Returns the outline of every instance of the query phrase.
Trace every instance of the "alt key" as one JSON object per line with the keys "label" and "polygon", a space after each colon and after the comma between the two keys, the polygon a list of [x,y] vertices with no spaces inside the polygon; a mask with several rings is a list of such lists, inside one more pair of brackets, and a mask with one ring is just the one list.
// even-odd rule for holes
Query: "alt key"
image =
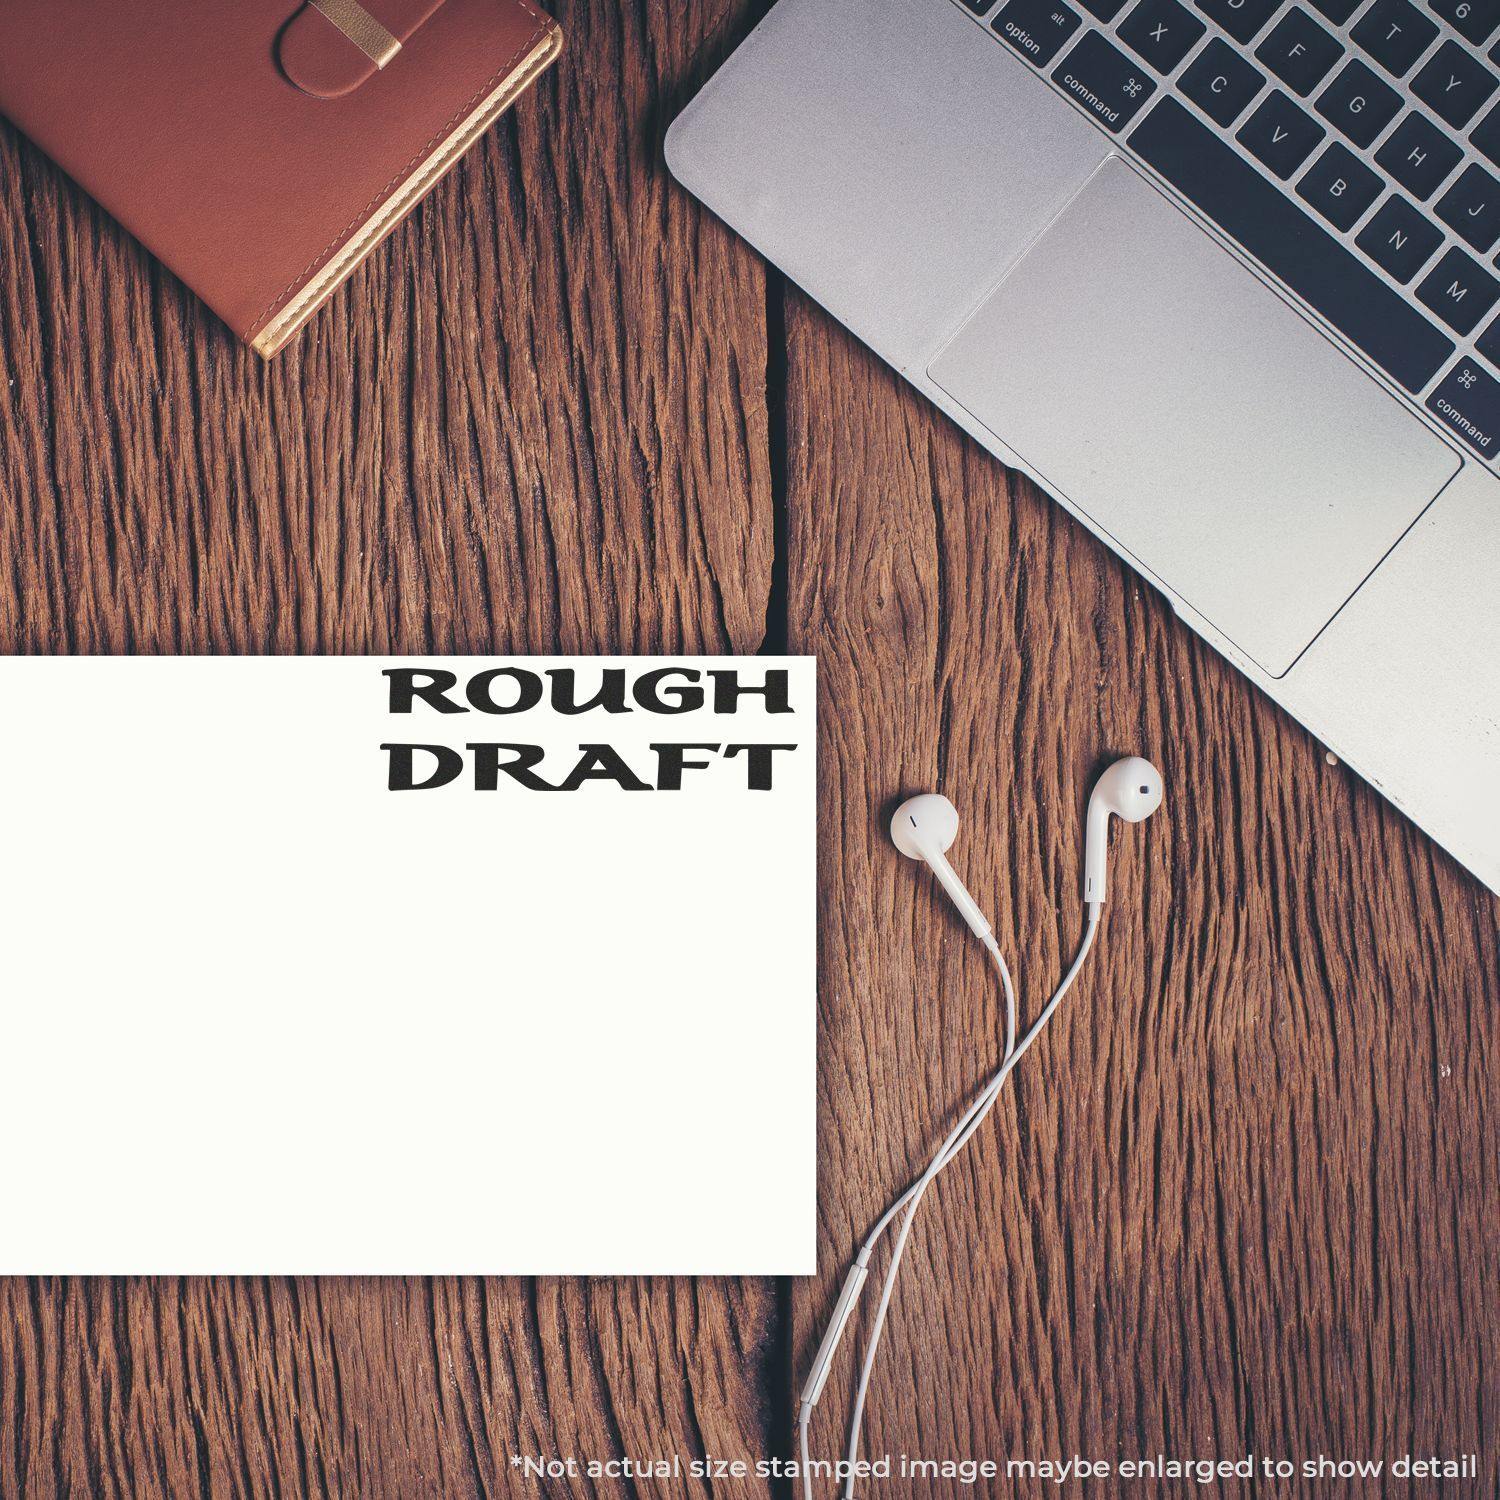
{"label": "alt key", "polygon": [[1492,458],[1496,452],[1496,439],[1500,432],[1500,384],[1471,359],[1465,357],[1458,361],[1426,402],[1427,407],[1472,448],[1486,458]]}
{"label": "alt key", "polygon": [[1010,0],[992,22],[992,28],[1020,54],[1039,67],[1050,63],[1081,23],[1079,15],[1066,5],[1049,0]]}

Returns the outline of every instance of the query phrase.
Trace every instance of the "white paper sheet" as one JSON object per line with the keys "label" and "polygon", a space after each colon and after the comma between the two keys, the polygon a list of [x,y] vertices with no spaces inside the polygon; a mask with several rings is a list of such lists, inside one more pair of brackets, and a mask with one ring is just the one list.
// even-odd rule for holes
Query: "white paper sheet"
{"label": "white paper sheet", "polygon": [[[810,659],[508,658],[0,658],[0,1273],[808,1273],[814,1269],[814,668]],[[741,694],[732,712],[557,714],[547,701],[521,714],[390,712],[388,668],[447,668],[461,681],[504,665],[535,673],[575,668],[581,697],[607,668],[735,672],[746,686],[785,669],[792,713],[769,713],[764,696]],[[774,744],[771,790],[749,790],[751,754],[689,751],[680,791],[634,790],[593,779],[576,791],[474,790],[471,743],[535,744],[547,752],[540,773],[561,780],[587,743],[605,744],[653,785],[662,761],[652,744]],[[465,754],[465,774],[437,790],[390,791],[388,744],[443,743]],[[495,679],[496,702],[514,702],[513,678]]]}

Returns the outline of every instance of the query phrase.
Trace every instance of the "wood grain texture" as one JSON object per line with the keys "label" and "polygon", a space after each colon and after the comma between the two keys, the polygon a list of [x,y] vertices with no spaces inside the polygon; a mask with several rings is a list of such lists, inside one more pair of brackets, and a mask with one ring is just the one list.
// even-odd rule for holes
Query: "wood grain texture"
{"label": "wood grain texture", "polygon": [[[989,962],[925,875],[893,850],[883,830],[893,801],[912,790],[944,789],[963,811],[956,861],[1017,963],[1024,1016],[1036,1014],[1080,939],[1083,810],[1091,777],[1114,755],[1138,749],[1163,766],[1170,800],[1152,823],[1117,833],[1102,938],[1076,990],[1019,1070],[990,1123],[929,1196],[912,1237],[870,1406],[866,1451],[978,1457],[1397,1457],[1406,1452],[1484,1455],[1482,1486],[1263,1484],[1278,1494],[1493,1494],[1500,1241],[1495,1234],[1500,947],[1496,901],[1175,620],[1168,606],[1022,478],[1008,474],[808,301],[791,293],[786,314],[790,644],[819,655],[822,725],[821,1209],[824,1274],[794,1292],[796,1358],[808,1358],[854,1245],[925,1160],[998,1055],[1004,1015]],[[843,1355],[819,1411],[814,1451],[839,1455],[854,1361]],[[1170,1491],[1242,1496],[1253,1489],[1226,1481]],[[1056,1485],[1017,1485],[994,1493],[1056,1493]],[[956,1482],[921,1492],[971,1494]]]}
{"label": "wood grain texture", "polygon": [[[13,133],[0,127],[0,643],[6,651],[806,650],[819,654],[822,701],[821,1259],[814,1282],[362,1280],[0,1282],[0,1496],[787,1495],[777,1486],[519,1485],[505,1463],[513,1448],[598,1455],[788,1452],[792,1398],[850,1248],[920,1162],[997,1053],[1002,1018],[991,971],[927,881],[884,841],[884,816],[901,792],[939,785],[963,807],[957,862],[990,911],[1033,1011],[1077,941],[1083,792],[1109,754],[1136,747],[1162,760],[1174,797],[1163,816],[1115,841],[1113,903],[1097,958],[986,1131],[931,1195],[913,1242],[870,1409],[870,1447],[938,1455],[1363,1453],[1491,1448],[1497,1403],[1496,1075],[1500,948],[1495,901],[1183,629],[1159,600],[1028,484],[1007,475],[665,180],[659,149],[666,122],[764,7],[739,0],[566,4],[564,61],[268,370]],[[852,1366],[844,1354],[818,1417],[816,1451],[832,1457]]]}
{"label": "wood grain texture", "polygon": [[[556,5],[569,42],[561,63],[362,270],[289,351],[267,368],[8,127],[0,136],[0,650],[19,652],[754,651],[765,633],[772,560],[765,278],[759,264],[667,183],[660,140],[673,113],[746,29],[743,5],[689,0],[668,7]],[[0,1496],[492,1496],[515,1492],[506,1457],[517,1446],[545,1452],[760,1451],[770,1442],[767,1365],[777,1346],[776,1289],[762,1282],[278,1281],[0,1283]]]}
{"label": "wood grain texture", "polygon": [[9,579],[0,607],[0,644],[11,650],[329,651],[755,647],[764,628],[772,540],[766,443],[764,277],[758,264],[668,185],[659,143],[674,108],[742,30],[734,5],[698,3],[672,9],[562,6],[568,48],[555,72],[464,161],[286,356],[266,367],[12,130],[0,132],[0,326],[7,376],[0,388],[0,549]]}

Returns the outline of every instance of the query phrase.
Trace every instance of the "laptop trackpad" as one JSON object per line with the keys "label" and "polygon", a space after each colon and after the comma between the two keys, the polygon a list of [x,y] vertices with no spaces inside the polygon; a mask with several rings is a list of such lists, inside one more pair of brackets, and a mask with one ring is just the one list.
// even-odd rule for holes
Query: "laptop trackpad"
{"label": "laptop trackpad", "polygon": [[930,377],[1070,502],[1269,674],[1281,676],[1460,466],[1456,454],[1121,159],[1114,157],[1103,165],[930,366]]}

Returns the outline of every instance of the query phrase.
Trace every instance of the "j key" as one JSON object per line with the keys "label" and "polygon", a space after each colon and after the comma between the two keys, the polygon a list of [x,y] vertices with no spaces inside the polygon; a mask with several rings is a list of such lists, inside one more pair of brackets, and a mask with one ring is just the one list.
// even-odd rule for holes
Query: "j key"
{"label": "j key", "polygon": [[1403,285],[1409,282],[1434,253],[1443,240],[1443,233],[1397,195],[1393,195],[1386,200],[1357,237],[1356,244],[1395,279]]}
{"label": "j key", "polygon": [[1500,319],[1496,319],[1475,341],[1475,347],[1482,356],[1498,369],[1500,369]]}
{"label": "j key", "polygon": [[1483,45],[1500,22],[1500,0],[1428,0],[1431,9],[1448,21],[1467,40],[1476,45]]}
{"label": "j key", "polygon": [[1437,35],[1438,27],[1404,0],[1376,0],[1351,33],[1352,40],[1395,76],[1403,76]]}
{"label": "j key", "polygon": [[1418,113],[1412,112],[1405,117],[1387,139],[1376,155],[1376,162],[1398,183],[1420,200],[1428,198],[1455,167],[1462,156],[1461,148]]}
{"label": "j key", "polygon": [[1459,334],[1466,335],[1473,330],[1500,297],[1500,284],[1466,254],[1451,247],[1440,259],[1417,288],[1417,298],[1436,313]]}
{"label": "j key", "polygon": [[1438,202],[1435,210],[1437,217],[1451,228],[1469,245],[1480,252],[1488,252],[1500,236],[1500,184],[1488,173],[1476,165],[1470,165]]}
{"label": "j key", "polygon": [[1265,78],[1220,38],[1214,37],[1180,77],[1178,88],[1220,126],[1228,126],[1241,114],[1263,85]]}
{"label": "j key", "polygon": [[1410,391],[1424,387],[1453,351],[1453,343],[1318,223],[1172,97],[1166,97],[1133,130],[1129,141],[1144,160],[1227,234]]}
{"label": "j key", "polygon": [[1129,123],[1155,90],[1155,85],[1140,67],[1115,48],[1096,31],[1085,36],[1052,74],[1052,78],[1076,99],[1106,129],[1116,132]]}
{"label": "j key", "polygon": [[1462,47],[1450,41],[1444,43],[1418,73],[1411,84],[1413,93],[1431,106],[1438,116],[1454,127],[1464,127],[1496,90],[1497,80]]}
{"label": "j key", "polygon": [[1240,44],[1247,44],[1279,7],[1281,0],[1229,0],[1194,0],[1197,6]]}
{"label": "j key", "polygon": [[1341,144],[1334,141],[1298,183],[1297,193],[1338,229],[1347,231],[1358,221],[1374,202],[1381,192],[1381,178]]}
{"label": "j key", "polygon": [[1049,64],[1080,24],[1079,15],[1058,0],[1009,0],[992,23],[992,28],[1023,56],[1038,66]]}
{"label": "j key", "polygon": [[1235,136],[1258,159],[1284,181],[1298,168],[1326,133],[1285,94],[1276,89],[1265,99]]}
{"label": "j key", "polygon": [[1500,384],[1472,359],[1463,356],[1454,366],[1426,402],[1426,406],[1479,453],[1489,459],[1495,456],[1500,429]]}
{"label": "j key", "polygon": [[1175,0],[1141,0],[1118,29],[1118,35],[1131,49],[1162,73],[1171,73],[1205,33],[1206,26]]}
{"label": "j key", "polygon": [[1399,96],[1359,60],[1351,60],[1317,100],[1316,111],[1332,123],[1359,146],[1368,147],[1396,114],[1401,102]]}
{"label": "j key", "polygon": [[1363,0],[1312,0],[1314,7],[1329,20],[1339,26],[1344,26]]}
{"label": "j key", "polygon": [[1342,54],[1342,45],[1299,7],[1293,6],[1271,30],[1256,50],[1255,57],[1299,95],[1306,96],[1327,74]]}

